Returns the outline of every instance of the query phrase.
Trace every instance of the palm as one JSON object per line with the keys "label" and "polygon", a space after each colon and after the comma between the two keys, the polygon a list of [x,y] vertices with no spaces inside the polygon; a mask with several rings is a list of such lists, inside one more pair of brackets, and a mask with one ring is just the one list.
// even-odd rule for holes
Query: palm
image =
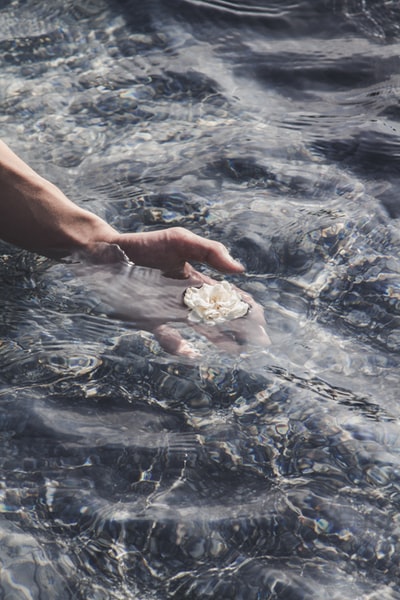
{"label": "palm", "polygon": [[[96,291],[114,315],[134,323],[138,328],[152,331],[166,350],[173,353],[191,355],[196,353],[172,324],[187,323],[188,310],[183,301],[183,293],[188,286],[198,286],[204,283],[215,283],[214,280],[194,269],[184,258],[189,258],[204,261],[207,254],[209,263],[240,271],[243,268],[231,259],[222,245],[185,232],[182,237],[180,228],[174,232],[175,238],[162,232],[154,232],[154,237],[147,233],[137,244],[137,234],[125,237],[124,252],[146,266],[139,266],[123,260],[124,255],[118,246],[106,244],[98,244],[92,249],[90,262],[86,257],[73,267],[77,275],[85,280],[88,287]],[[247,344],[268,345],[269,339],[266,333],[263,309],[247,294],[240,292],[241,296],[252,307],[248,316],[216,326],[197,324],[193,326],[197,331],[222,348],[232,351]]]}

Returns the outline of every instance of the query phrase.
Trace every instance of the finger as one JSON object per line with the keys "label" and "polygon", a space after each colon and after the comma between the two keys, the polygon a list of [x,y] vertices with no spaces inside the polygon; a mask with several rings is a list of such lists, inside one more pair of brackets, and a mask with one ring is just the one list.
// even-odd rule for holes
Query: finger
{"label": "finger", "polygon": [[221,331],[218,327],[207,325],[193,325],[196,332],[203,336],[217,348],[229,354],[236,354],[243,350],[243,345],[236,338],[235,332],[231,331]]}
{"label": "finger", "polygon": [[260,318],[250,317],[248,316],[219,324],[213,325],[202,323],[192,325],[196,332],[205,337],[217,347],[230,353],[243,352],[250,346],[261,348],[265,348],[272,344],[265,327],[265,320],[260,321]]}
{"label": "finger", "polygon": [[153,333],[160,345],[164,350],[171,354],[185,356],[189,358],[195,358],[199,356],[199,352],[186,340],[183,338],[177,330],[167,325],[162,325],[157,327],[153,331]]}
{"label": "finger", "polygon": [[271,341],[265,327],[260,323],[255,321],[244,327],[240,327],[235,330],[233,334],[238,344],[243,345],[249,345],[261,347],[267,347],[271,345]]}
{"label": "finger", "polygon": [[206,264],[221,272],[232,273],[242,273],[244,269],[243,265],[232,257],[227,249],[222,243],[204,238],[182,228],[174,228],[168,231],[168,235],[172,245],[172,238],[180,257],[184,257],[185,261],[178,261],[163,270],[165,276],[173,278],[182,279],[191,277],[194,270],[188,261],[196,262]]}
{"label": "finger", "polygon": [[267,326],[264,315],[264,309],[258,304],[253,301],[250,303],[251,307],[249,314],[247,316],[232,323],[236,333],[236,338],[239,343],[252,345],[262,347],[266,347],[270,345],[271,341],[267,332],[266,327]]}
{"label": "finger", "polygon": [[232,257],[225,245],[216,241],[203,238],[185,230],[185,234],[188,246],[188,260],[204,263],[222,272],[233,273],[242,273],[244,269],[243,265]]}
{"label": "finger", "polygon": [[187,261],[193,261],[205,263],[220,271],[230,273],[240,273],[244,271],[244,267],[230,255],[227,249],[222,243],[204,238],[182,227],[173,227],[161,231],[143,232],[132,234],[118,234],[113,241],[119,245],[129,258],[139,265],[160,269],[165,273],[175,277],[184,277],[188,268]]}
{"label": "finger", "polygon": [[244,301],[248,303],[250,307],[250,311],[246,317],[239,319],[231,323],[236,332],[236,338],[242,343],[250,343],[259,346],[268,346],[272,343],[266,330],[267,324],[265,319],[263,307],[254,300],[251,295],[245,292],[236,286],[234,286]]}

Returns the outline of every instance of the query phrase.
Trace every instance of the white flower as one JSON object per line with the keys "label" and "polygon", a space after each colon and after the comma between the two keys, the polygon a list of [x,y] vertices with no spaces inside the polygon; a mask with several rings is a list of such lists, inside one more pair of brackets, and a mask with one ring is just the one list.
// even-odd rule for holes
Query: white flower
{"label": "white flower", "polygon": [[198,323],[202,321],[212,325],[225,321],[242,317],[248,313],[250,306],[241,297],[234,287],[226,281],[214,285],[204,284],[199,288],[195,287],[190,287],[185,291],[184,298],[184,302],[191,310],[188,317],[190,321]]}

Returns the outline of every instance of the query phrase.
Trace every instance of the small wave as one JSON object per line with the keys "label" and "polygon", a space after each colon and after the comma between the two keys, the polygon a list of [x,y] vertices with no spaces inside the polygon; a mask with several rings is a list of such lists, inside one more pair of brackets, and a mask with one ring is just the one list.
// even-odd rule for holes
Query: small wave
{"label": "small wave", "polygon": [[256,16],[275,17],[283,17],[291,10],[298,8],[298,3],[289,3],[284,7],[282,2],[271,3],[267,6],[253,2],[241,2],[234,0],[189,0],[189,3],[197,6],[211,8],[238,15]]}

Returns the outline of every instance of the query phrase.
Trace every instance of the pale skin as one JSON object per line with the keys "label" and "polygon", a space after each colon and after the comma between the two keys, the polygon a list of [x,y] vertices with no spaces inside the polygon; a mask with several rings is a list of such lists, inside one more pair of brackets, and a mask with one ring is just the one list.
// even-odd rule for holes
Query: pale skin
{"label": "pale skin", "polygon": [[[204,263],[217,270],[225,273],[238,274],[243,272],[243,266],[231,257],[225,246],[218,242],[201,237],[179,226],[159,231],[132,233],[120,233],[99,217],[75,204],[56,186],[38,174],[10,149],[4,142],[0,141],[0,238],[18,247],[50,257],[60,257],[78,251],[89,253],[100,244],[119,246],[130,260],[137,265],[159,270],[169,277],[188,280],[186,284],[199,284],[210,279],[195,270],[190,261]],[[156,332],[162,345],[171,352],[191,355],[191,351],[177,333],[159,322],[152,328],[152,315],[148,315],[147,328]],[[266,342],[268,337],[264,329],[264,320],[261,308],[249,296],[245,295],[252,306],[252,321],[257,323],[258,333]],[[163,290],[159,288],[152,293],[161,294]]]}

